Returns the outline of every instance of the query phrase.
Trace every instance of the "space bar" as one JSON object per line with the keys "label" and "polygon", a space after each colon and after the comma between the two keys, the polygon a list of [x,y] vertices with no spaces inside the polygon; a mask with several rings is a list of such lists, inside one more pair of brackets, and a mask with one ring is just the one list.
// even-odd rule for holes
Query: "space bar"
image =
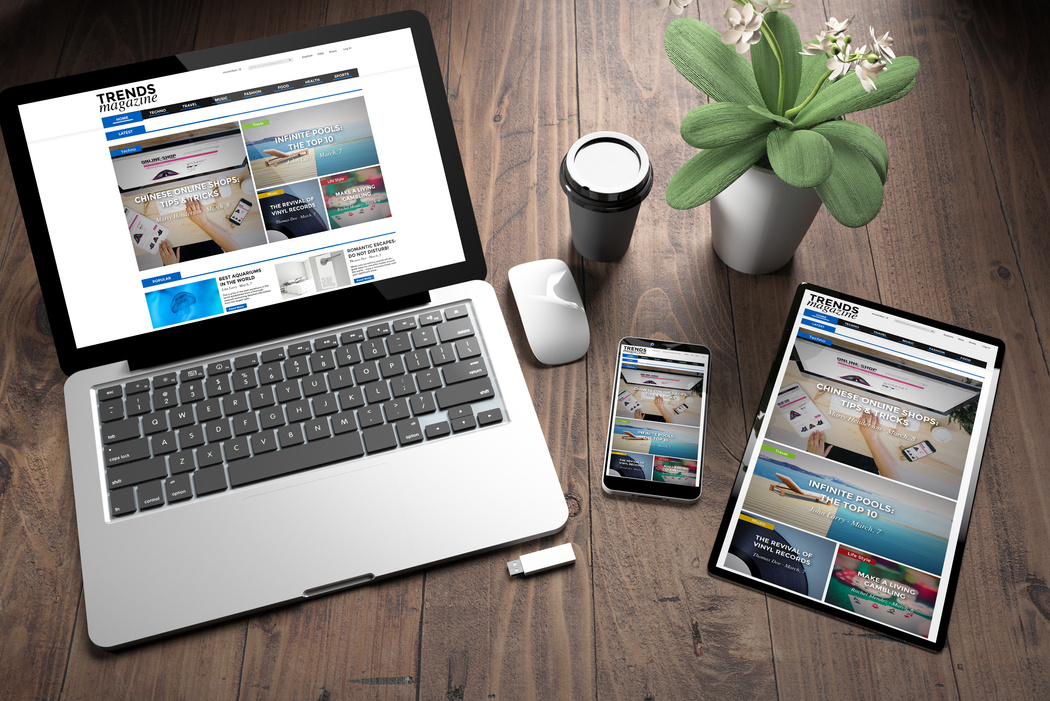
{"label": "space bar", "polygon": [[353,432],[280,450],[229,463],[229,477],[232,488],[343,460],[359,457],[364,453],[358,432]]}

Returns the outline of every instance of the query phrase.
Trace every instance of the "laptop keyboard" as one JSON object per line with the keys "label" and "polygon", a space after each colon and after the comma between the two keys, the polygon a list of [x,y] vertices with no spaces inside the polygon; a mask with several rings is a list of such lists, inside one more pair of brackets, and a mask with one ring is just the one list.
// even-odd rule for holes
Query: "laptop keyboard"
{"label": "laptop keyboard", "polygon": [[279,346],[263,346],[260,351],[142,378],[97,390],[110,515],[117,517],[209,495],[312,468],[434,440],[503,421],[503,414],[469,302],[384,321]]}

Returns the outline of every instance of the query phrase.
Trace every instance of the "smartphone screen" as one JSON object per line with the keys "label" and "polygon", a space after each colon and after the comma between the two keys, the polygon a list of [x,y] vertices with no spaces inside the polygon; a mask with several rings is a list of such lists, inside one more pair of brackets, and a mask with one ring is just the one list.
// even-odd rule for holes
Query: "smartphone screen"
{"label": "smartphone screen", "polygon": [[238,203],[229,217],[229,220],[235,224],[240,225],[243,221],[253,204],[242,198]]}
{"label": "smartphone screen", "polygon": [[688,501],[696,500],[700,494],[706,417],[710,352],[702,345],[626,337],[619,344],[608,441],[603,469],[603,487],[606,491]]}
{"label": "smartphone screen", "polygon": [[936,452],[932,444],[928,441],[922,441],[922,442],[903,449],[902,452],[908,460],[913,462]]}

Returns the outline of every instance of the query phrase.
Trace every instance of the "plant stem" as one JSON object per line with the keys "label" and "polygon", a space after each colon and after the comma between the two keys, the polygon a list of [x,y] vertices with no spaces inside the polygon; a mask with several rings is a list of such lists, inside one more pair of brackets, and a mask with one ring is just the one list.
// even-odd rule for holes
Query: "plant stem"
{"label": "plant stem", "polygon": [[823,84],[832,73],[829,69],[819,80],[807,98],[800,104],[796,107],[789,110],[783,115],[789,119],[794,117],[812,101]]}
{"label": "plant stem", "polygon": [[784,112],[785,82],[786,83],[785,69],[782,51],[776,38],[772,31],[765,31],[761,33],[767,40],[777,60],[779,73],[778,93],[776,114],[783,116]]}

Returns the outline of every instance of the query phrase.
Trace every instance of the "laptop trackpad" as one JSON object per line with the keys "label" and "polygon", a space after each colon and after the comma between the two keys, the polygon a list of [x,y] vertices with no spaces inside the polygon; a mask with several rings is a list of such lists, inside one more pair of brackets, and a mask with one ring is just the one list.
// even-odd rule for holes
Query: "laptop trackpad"
{"label": "laptop trackpad", "polygon": [[283,593],[301,596],[305,592],[370,575],[379,576],[403,569],[415,562],[393,466],[386,463],[351,463],[302,476],[296,484],[276,486],[268,491],[245,496],[242,505],[246,521],[242,524],[254,534],[241,542],[261,549],[260,556],[273,566],[269,573]]}

